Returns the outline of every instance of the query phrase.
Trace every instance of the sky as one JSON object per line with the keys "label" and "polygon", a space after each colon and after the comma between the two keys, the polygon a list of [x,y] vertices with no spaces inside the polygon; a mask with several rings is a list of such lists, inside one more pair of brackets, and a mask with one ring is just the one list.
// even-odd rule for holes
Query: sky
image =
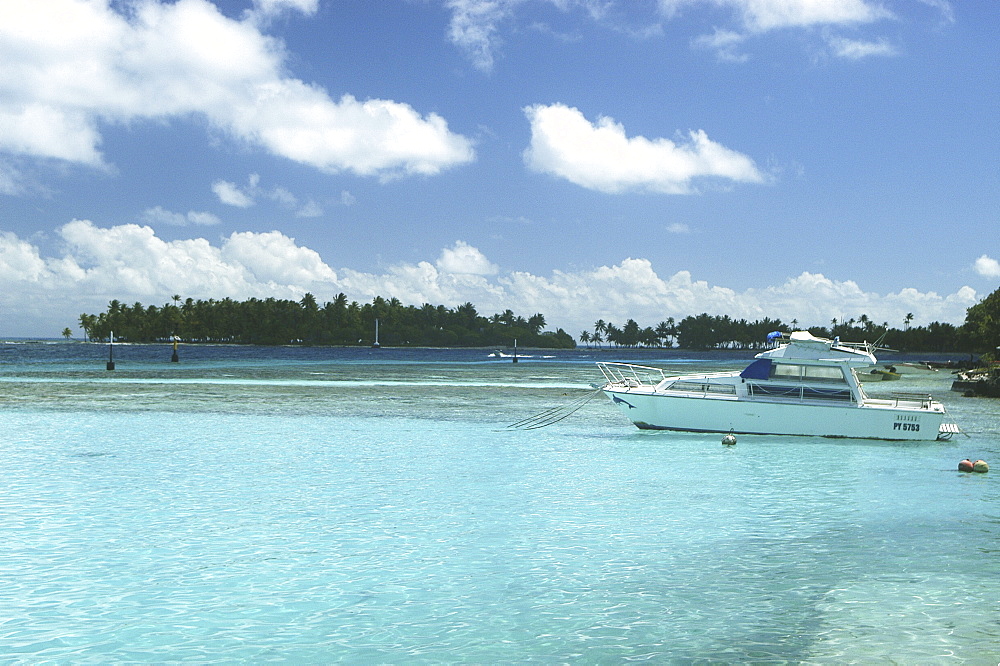
{"label": "sky", "polygon": [[321,304],[343,293],[362,304],[380,296],[416,306],[473,304],[486,316],[509,309],[577,336],[600,319],[620,325],[631,317],[644,326],[705,312],[752,320],[768,317],[808,327],[861,316],[896,326],[963,322],[966,310],[1000,286],[1000,4],[993,0],[22,0],[0,0],[0,337],[59,337],[66,327],[80,338],[79,315],[104,311],[111,300],[157,306],[181,299],[301,298],[311,292]]}

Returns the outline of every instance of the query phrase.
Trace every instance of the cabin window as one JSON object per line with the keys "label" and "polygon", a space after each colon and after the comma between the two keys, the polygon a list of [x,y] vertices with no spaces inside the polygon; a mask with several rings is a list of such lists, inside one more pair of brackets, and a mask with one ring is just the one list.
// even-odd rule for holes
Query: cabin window
{"label": "cabin window", "polygon": [[782,398],[799,399],[801,396],[801,387],[797,386],[784,386],[765,384],[750,384],[750,394],[756,396],[762,396]]}
{"label": "cabin window", "polygon": [[811,381],[815,380],[820,381],[837,381],[841,382],[845,381],[843,372],[841,367],[817,366],[804,366],[804,378]]}
{"label": "cabin window", "polygon": [[772,365],[770,379],[817,382],[834,382],[845,383],[843,371],[839,366],[834,367],[776,363]]}
{"label": "cabin window", "polygon": [[757,397],[766,397],[774,399],[793,400],[823,400],[849,402],[854,399],[849,389],[815,387],[750,383],[749,388],[750,395]]}
{"label": "cabin window", "polygon": [[850,401],[852,397],[850,390],[846,389],[825,388],[803,387],[803,399],[810,399],[834,400],[843,401]]}
{"label": "cabin window", "polygon": [[783,364],[773,364],[771,371],[771,378],[781,378],[785,379],[792,378],[798,379],[801,374],[801,365]]}
{"label": "cabin window", "polygon": [[735,395],[736,389],[734,385],[728,384],[717,384],[696,382],[684,381],[675,381],[664,390],[667,390],[694,393],[709,393],[716,394]]}

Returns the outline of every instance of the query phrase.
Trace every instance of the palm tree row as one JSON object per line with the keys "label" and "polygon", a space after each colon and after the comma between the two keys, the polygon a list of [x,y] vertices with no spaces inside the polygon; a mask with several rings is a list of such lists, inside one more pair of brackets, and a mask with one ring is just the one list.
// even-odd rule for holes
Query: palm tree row
{"label": "palm tree row", "polygon": [[[141,342],[165,341],[175,336],[185,341],[261,344],[371,344],[376,318],[381,322],[380,342],[387,345],[442,346],[510,346],[516,339],[520,345],[571,349],[576,343],[563,329],[545,333],[546,317],[537,313],[526,319],[508,310],[485,318],[470,302],[451,309],[440,305],[404,306],[398,299],[377,297],[370,303],[349,302],[343,293],[321,307],[308,292],[300,301],[252,298],[246,301],[185,299],[175,295],[165,306],[125,305],[114,299],[105,313],[80,315],[79,324],[89,340],[109,340],[112,330],[118,340]],[[604,342],[620,347],[681,347],[690,349],[757,348],[765,345],[768,332],[788,333],[800,327],[794,319],[787,325],[775,318],[751,321],[703,313],[676,321],[669,317],[653,327],[642,327],[632,318],[620,327],[600,319],[578,336],[582,344],[601,346]],[[917,351],[977,351],[995,354],[1000,345],[1000,288],[967,310],[966,322],[961,327],[939,322],[912,327],[913,313],[905,315],[902,329],[878,324],[865,314],[845,320],[833,319],[829,327],[817,326],[807,328],[814,335],[851,341],[878,341],[893,349]]]}
{"label": "palm tree row", "polygon": [[[766,346],[768,334],[775,331],[785,334],[801,329],[796,319],[785,325],[780,319],[765,318],[753,321],[703,313],[695,316],[688,316],[677,322],[671,317],[652,327],[643,327],[630,318],[622,328],[601,319],[596,321],[592,330],[583,330],[578,337],[581,343],[600,347],[603,342],[618,347],[678,347],[688,349],[758,349]],[[844,321],[832,320],[830,327],[814,326],[807,329],[814,335],[830,338],[839,337],[846,341],[865,341],[876,342],[893,349],[919,351],[992,351],[1000,344],[1000,289],[981,303],[969,309],[966,324],[961,327],[935,321],[925,326],[912,326],[913,313],[906,314],[902,329],[892,327],[886,322],[878,324],[865,314]]]}
{"label": "palm tree row", "polygon": [[116,340],[132,342],[166,341],[176,337],[185,342],[256,344],[300,344],[345,345],[373,344],[375,321],[379,321],[379,343],[390,346],[509,346],[516,340],[519,345],[554,348],[571,348],[576,345],[571,336],[561,330],[545,332],[545,315],[535,314],[526,319],[508,310],[488,317],[480,315],[470,302],[450,309],[440,305],[404,306],[398,299],[377,297],[370,303],[349,302],[343,293],[321,307],[313,295],[307,293],[300,301],[252,298],[246,301],[181,299],[178,295],[162,306],[125,305],[113,299],[104,313],[79,315],[79,324],[89,340],[107,341],[113,333]]}
{"label": "palm tree row", "polygon": [[673,347],[673,339],[676,334],[676,329],[673,318],[669,318],[654,327],[641,328],[635,320],[629,318],[621,329],[614,324],[600,319],[595,322],[593,333],[588,330],[583,330],[579,336],[579,341],[589,346],[592,342],[599,347],[605,341],[620,347]]}

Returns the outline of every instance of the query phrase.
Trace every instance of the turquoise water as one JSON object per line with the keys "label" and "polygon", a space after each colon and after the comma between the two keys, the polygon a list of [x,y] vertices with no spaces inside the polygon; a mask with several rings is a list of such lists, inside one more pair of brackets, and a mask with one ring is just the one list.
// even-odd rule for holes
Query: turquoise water
{"label": "turquoise water", "polygon": [[[485,350],[310,350],[210,347],[181,349],[181,364],[170,364],[164,347],[116,347],[116,371],[104,370],[105,348],[89,345],[0,345],[0,471],[0,660],[6,663],[68,662],[257,661],[382,663],[501,662],[867,662],[996,664],[1000,656],[1000,401],[963,398],[949,391],[951,375],[910,377],[869,388],[934,392],[970,435],[947,442],[917,444],[742,435],[735,447],[724,447],[718,436],[638,431],[602,398],[546,429],[508,430],[505,425],[584,396],[600,377],[593,360],[630,360],[677,369],[741,367],[740,355],[540,353],[517,364],[488,359]],[[994,463],[989,474],[960,474],[956,464],[966,456]]]}

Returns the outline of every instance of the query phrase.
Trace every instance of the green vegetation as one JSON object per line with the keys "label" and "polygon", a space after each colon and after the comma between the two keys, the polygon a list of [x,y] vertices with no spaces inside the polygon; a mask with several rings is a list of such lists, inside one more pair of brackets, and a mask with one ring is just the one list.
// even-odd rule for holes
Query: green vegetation
{"label": "green vegetation", "polygon": [[[135,342],[167,341],[174,335],[187,342],[259,344],[367,345],[374,343],[374,320],[380,320],[380,343],[387,346],[491,347],[518,344],[526,347],[573,348],[577,344],[565,331],[543,332],[546,322],[542,313],[525,319],[509,310],[489,317],[480,316],[470,302],[451,309],[439,305],[403,306],[399,300],[376,297],[371,304],[349,303],[343,293],[321,307],[310,293],[298,301],[273,299],[183,301],[177,295],[165,306],[124,305],[112,300],[106,313],[81,315],[78,322],[89,340],[107,340],[113,330],[117,340]],[[865,314],[840,322],[835,318],[828,327],[808,327],[814,335],[851,341],[880,341],[883,346],[904,351],[971,352],[985,353],[984,359],[993,359],[1000,344],[1000,288],[967,310],[966,322],[960,327],[935,321],[926,326],[911,326],[912,313],[905,316],[902,329],[876,323]],[[671,317],[652,327],[642,327],[631,318],[622,327],[600,320],[579,335],[580,342],[589,346],[644,347],[679,347],[689,349],[755,349],[765,346],[767,334],[777,330],[787,334],[801,327],[795,319],[788,324],[767,318],[750,322],[705,313],[676,321]]]}
{"label": "green vegetation", "polygon": [[[841,322],[833,318],[830,327],[816,326],[807,328],[813,335],[829,338],[839,337],[846,342],[881,341],[882,346],[904,351],[963,352],[983,352],[983,360],[993,360],[1000,355],[1000,288],[968,309],[965,323],[960,328],[948,323],[933,322],[925,326],[911,327],[912,312],[905,316],[902,329],[890,327],[888,323],[876,324],[867,314]],[[688,316],[677,322],[671,317],[653,327],[643,328],[631,318],[621,328],[602,320],[595,322],[593,331],[581,331],[579,338],[582,343],[600,346],[603,342],[622,347],[678,347],[688,349],[753,349],[765,346],[767,334],[773,331],[788,333],[801,328],[795,319],[788,324],[767,318],[750,322],[744,319],[735,320],[727,316],[714,316],[704,313],[696,316]]]}
{"label": "green vegetation", "polygon": [[[675,323],[672,317],[654,327],[643,328],[630,318],[620,329],[611,322],[595,321],[594,331],[584,331],[579,335],[582,343],[599,345],[604,341],[620,347],[668,347],[674,345],[687,349],[757,349],[765,347],[768,333],[778,331],[787,334],[801,328],[795,320],[786,325],[780,320],[766,318],[749,322],[745,319],[735,320],[727,316],[714,316],[705,313],[695,316],[689,316]],[[851,319],[843,323],[833,320],[830,327],[807,327],[813,335],[829,338],[838,336],[845,341],[881,341],[881,345],[895,349],[917,351],[961,351],[975,348],[974,338],[963,328],[935,322],[925,327],[912,327],[908,325],[913,315],[907,315],[903,330],[889,327],[887,323],[876,324],[865,314],[856,319]]]}
{"label": "green vegetation", "polygon": [[963,329],[968,337],[974,349],[985,352],[982,358],[984,362],[997,362],[1000,358],[1000,289],[997,289],[981,301],[967,310],[966,320]]}
{"label": "green vegetation", "polygon": [[228,299],[203,301],[173,297],[173,302],[162,306],[124,305],[114,299],[104,314],[80,314],[79,324],[89,340],[108,340],[113,331],[116,340],[127,342],[164,342],[175,336],[186,342],[276,345],[291,344],[320,345],[370,345],[374,343],[375,319],[379,319],[379,343],[385,346],[508,346],[515,343],[524,347],[571,348],[576,346],[571,336],[562,330],[543,332],[546,324],[544,315],[536,314],[526,319],[509,310],[488,318],[480,315],[470,302],[452,309],[425,304],[420,307],[405,306],[397,299],[376,298],[369,304],[349,303],[345,294],[339,294],[334,301],[320,306],[313,295],[308,293],[299,301],[254,298],[241,302]]}

